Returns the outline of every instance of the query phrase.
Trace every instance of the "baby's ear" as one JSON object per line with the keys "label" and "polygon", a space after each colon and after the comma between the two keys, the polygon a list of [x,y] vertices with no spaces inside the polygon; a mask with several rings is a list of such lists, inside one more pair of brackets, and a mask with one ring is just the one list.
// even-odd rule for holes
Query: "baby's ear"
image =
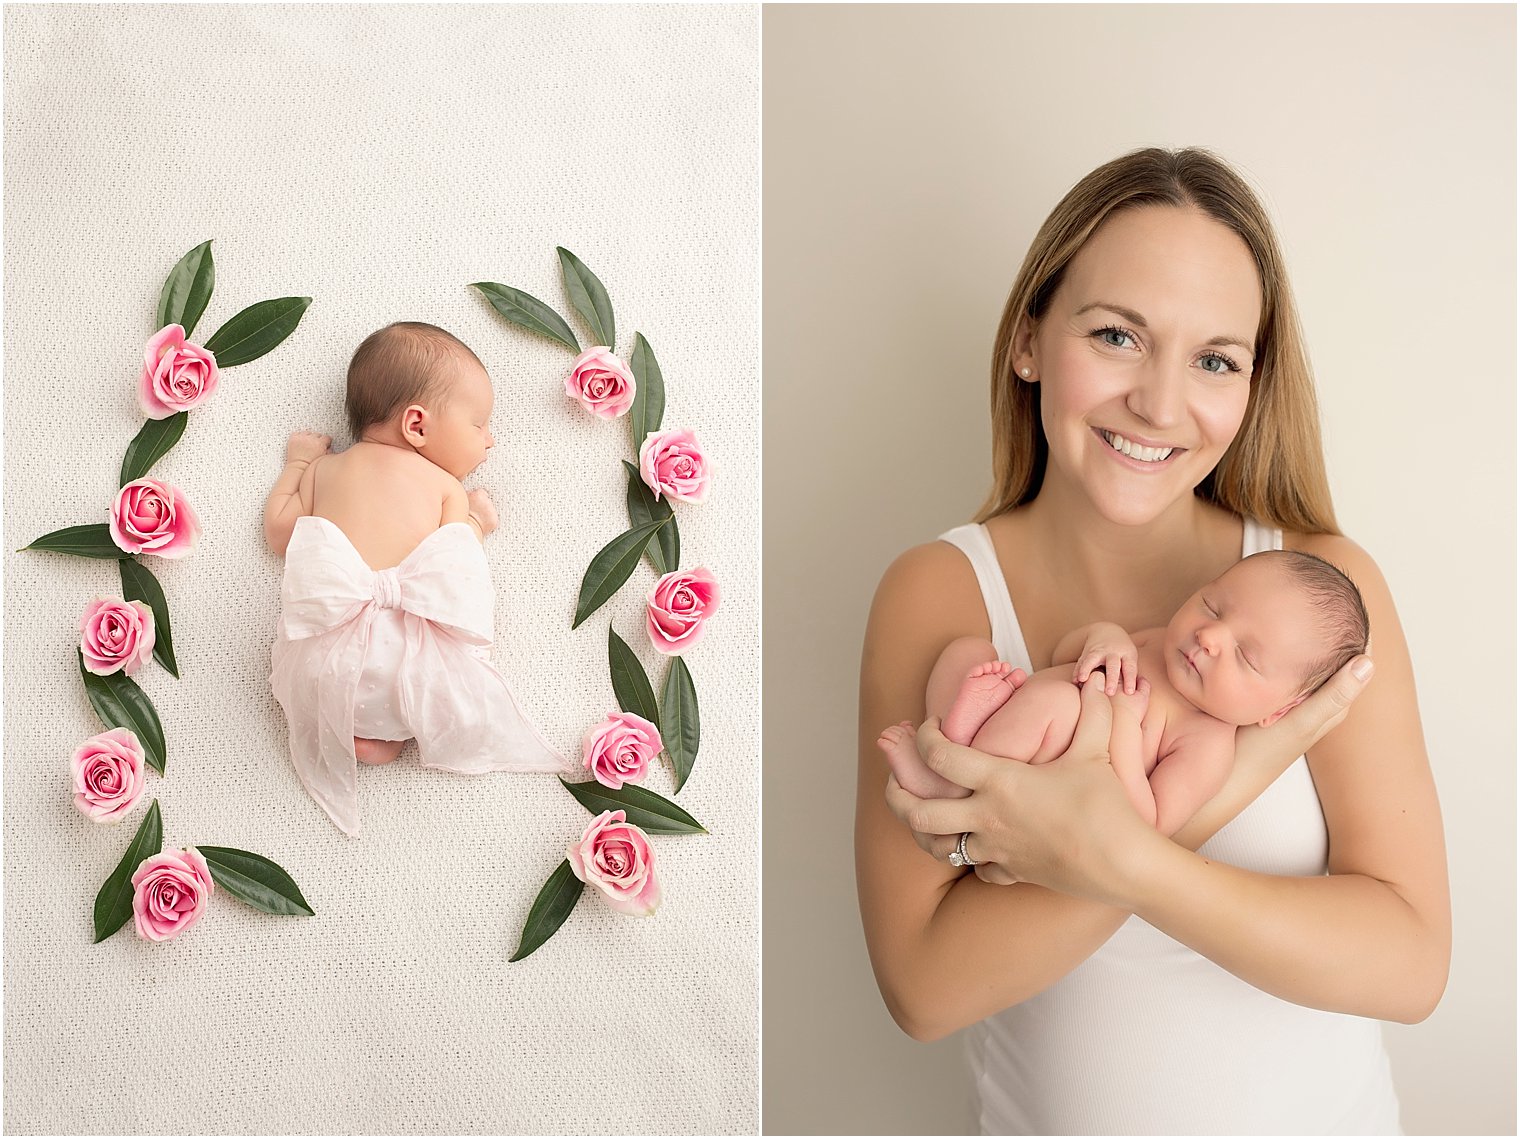
{"label": "baby's ear", "polygon": [[402,434],[408,443],[415,447],[424,444],[428,421],[427,410],[420,405],[414,404],[408,406],[401,414],[400,426]]}
{"label": "baby's ear", "polygon": [[1305,692],[1299,695],[1286,705],[1262,719],[1259,723],[1261,727],[1269,727],[1306,699],[1309,693]]}

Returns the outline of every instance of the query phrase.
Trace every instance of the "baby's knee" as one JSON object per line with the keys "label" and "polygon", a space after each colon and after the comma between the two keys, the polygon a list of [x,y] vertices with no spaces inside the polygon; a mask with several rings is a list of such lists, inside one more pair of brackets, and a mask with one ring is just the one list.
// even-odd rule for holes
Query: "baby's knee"
{"label": "baby's knee", "polygon": [[926,702],[933,714],[942,714],[954,699],[971,668],[999,659],[993,643],[985,638],[967,636],[955,639],[942,651],[931,673]]}
{"label": "baby's knee", "polygon": [[939,657],[936,665],[956,670],[961,676],[972,667],[998,659],[997,650],[991,641],[980,637],[965,636],[957,638],[948,644]]}

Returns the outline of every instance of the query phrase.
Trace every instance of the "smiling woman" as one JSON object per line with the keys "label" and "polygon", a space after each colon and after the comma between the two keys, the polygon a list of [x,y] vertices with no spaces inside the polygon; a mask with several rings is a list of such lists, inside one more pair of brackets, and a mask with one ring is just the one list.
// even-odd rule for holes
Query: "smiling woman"
{"label": "smiling woman", "polygon": [[[972,1025],[983,1129],[993,1133],[1387,1133],[1398,1128],[1397,1103],[1376,1019],[1423,1020],[1443,992],[1449,957],[1449,908],[1440,818],[1418,721],[1411,668],[1388,589],[1368,555],[1338,533],[1329,500],[1311,381],[1277,242],[1256,197],[1225,163],[1208,151],[1145,149],[1109,162],[1079,181],[1038,232],[1003,313],[992,370],[996,485],[980,520],[901,556],[876,591],[863,653],[856,861],[861,909],[878,986],[898,1025],[920,1040]],[[946,645],[976,638],[1025,673],[1078,659],[1081,630],[1116,627],[1113,643],[1132,631],[1166,714],[1089,680],[1070,746],[1034,732],[1018,763],[950,742],[931,719],[916,735],[924,762],[968,796],[920,799],[888,780],[874,734],[888,726],[945,706],[929,669]],[[1248,591],[1267,620],[1284,605],[1245,585],[1240,558],[1270,549],[1300,550],[1340,565],[1365,595],[1377,651],[1377,680],[1359,655],[1301,704],[1301,677],[1245,707],[1215,656],[1245,631],[1233,598]],[[1124,771],[1144,732],[1156,805],[1145,818]],[[1253,726],[1198,742],[1219,703]],[[1178,771],[1193,797],[1169,795]]]}

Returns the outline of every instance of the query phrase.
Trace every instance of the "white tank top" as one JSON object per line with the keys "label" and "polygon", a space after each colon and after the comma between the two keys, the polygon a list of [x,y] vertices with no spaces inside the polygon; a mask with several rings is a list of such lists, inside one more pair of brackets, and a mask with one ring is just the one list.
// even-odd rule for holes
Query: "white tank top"
{"label": "white tank top", "polygon": [[[1284,1135],[1403,1134],[1379,1021],[1296,1006],[1256,989],[1133,915],[1087,960],[1047,990],[966,1030],[983,1134]],[[1200,849],[1208,858],[1273,875],[1310,876],[1327,873],[1328,832],[1305,758],[1300,757],[1258,799]],[[970,523],[941,536],[967,554],[976,572],[1000,658],[1034,672],[986,527]],[[1246,520],[1242,556],[1281,546],[1281,533]]]}

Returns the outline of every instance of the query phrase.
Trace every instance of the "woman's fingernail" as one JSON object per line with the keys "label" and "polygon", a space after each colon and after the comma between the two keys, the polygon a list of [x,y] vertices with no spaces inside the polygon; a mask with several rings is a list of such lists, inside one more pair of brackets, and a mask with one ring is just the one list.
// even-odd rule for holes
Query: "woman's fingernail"
{"label": "woman's fingernail", "polygon": [[1365,681],[1370,678],[1374,670],[1374,665],[1372,660],[1367,657],[1361,657],[1352,666],[1352,673],[1358,680]]}

